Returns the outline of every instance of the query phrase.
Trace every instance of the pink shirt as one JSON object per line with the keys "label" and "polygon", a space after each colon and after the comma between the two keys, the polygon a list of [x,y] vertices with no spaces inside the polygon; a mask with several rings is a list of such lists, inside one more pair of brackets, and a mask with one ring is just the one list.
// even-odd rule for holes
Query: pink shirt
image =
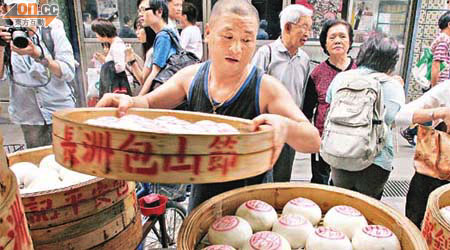
{"label": "pink shirt", "polygon": [[450,36],[442,32],[438,35],[438,36],[433,42],[431,46],[431,50],[433,55],[433,59],[434,61],[438,61],[445,62],[448,66],[440,73],[438,83],[441,83],[446,80],[450,79]]}

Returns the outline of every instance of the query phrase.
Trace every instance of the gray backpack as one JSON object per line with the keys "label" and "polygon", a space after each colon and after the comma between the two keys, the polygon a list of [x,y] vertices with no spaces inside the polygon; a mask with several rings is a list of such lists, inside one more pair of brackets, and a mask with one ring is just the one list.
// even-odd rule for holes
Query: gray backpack
{"label": "gray backpack", "polygon": [[325,123],[325,128],[323,133],[320,154],[325,161],[333,167],[350,171],[359,171],[364,169],[372,164],[374,159],[384,146],[386,137],[387,127],[384,121],[384,104],[382,87],[382,83],[388,76],[382,73],[377,73],[362,75],[349,71],[345,73],[345,81],[341,83],[332,99],[332,102]]}

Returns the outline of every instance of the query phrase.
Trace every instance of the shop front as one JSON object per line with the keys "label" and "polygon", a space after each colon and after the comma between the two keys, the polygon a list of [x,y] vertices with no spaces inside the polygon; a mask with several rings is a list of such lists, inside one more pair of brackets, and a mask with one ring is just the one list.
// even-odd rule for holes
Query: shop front
{"label": "shop front", "polygon": [[[322,1],[314,0],[252,0],[252,4],[257,8],[261,19],[260,24],[258,46],[265,44],[278,38],[280,34],[279,14],[282,9],[290,4],[302,4],[314,9],[313,23],[313,31],[310,39],[303,48],[310,56],[313,61],[320,62],[326,59],[326,55],[323,53],[318,39],[323,21],[329,18],[341,18],[350,22],[354,28],[355,32],[354,44],[350,54],[356,58],[360,44],[374,31],[384,32],[395,38],[400,44],[400,62],[397,67],[397,72],[406,78],[409,67],[411,54],[405,52],[410,50],[417,5],[418,1],[408,0],[326,0]],[[109,19],[113,22],[119,31],[130,26],[137,17],[137,0],[124,1],[114,0],[83,0],[74,2],[79,38],[83,72],[87,72],[88,68],[95,67],[92,59],[95,52],[102,51],[101,43],[88,31],[91,21],[98,17]],[[217,0],[185,0],[194,4],[200,12],[197,24],[202,31],[208,21],[211,10]],[[130,44],[138,53],[142,54],[142,46],[138,42],[136,38],[122,37],[126,43]],[[83,76],[85,85],[87,89],[87,76]],[[207,59],[207,47],[204,45],[205,54]]]}

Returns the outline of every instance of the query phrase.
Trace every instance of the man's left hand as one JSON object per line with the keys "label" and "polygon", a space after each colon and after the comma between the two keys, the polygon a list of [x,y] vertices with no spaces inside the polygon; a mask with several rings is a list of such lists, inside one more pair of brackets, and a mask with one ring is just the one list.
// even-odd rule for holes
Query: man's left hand
{"label": "man's left hand", "polygon": [[253,119],[253,131],[262,130],[270,126],[273,130],[273,139],[274,151],[271,164],[275,164],[283,148],[283,147],[287,140],[288,132],[288,118],[279,115],[269,114],[263,114]]}
{"label": "man's left hand", "polygon": [[28,40],[28,46],[24,48],[19,48],[13,45],[13,43],[11,43],[11,50],[19,54],[20,55],[28,55],[34,58],[38,58],[40,56],[41,52],[39,48],[29,39]]}

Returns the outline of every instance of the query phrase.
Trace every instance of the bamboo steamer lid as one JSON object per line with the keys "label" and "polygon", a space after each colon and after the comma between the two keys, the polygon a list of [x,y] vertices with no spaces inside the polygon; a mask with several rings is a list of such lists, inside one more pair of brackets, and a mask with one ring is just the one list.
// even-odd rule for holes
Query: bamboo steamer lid
{"label": "bamboo steamer lid", "polygon": [[252,123],[248,120],[231,117],[194,112],[150,109],[131,109],[128,113],[152,119],[162,116],[171,116],[191,122],[206,120],[230,124],[242,133],[229,135],[217,135],[173,134],[142,132],[89,125],[85,123],[86,120],[104,116],[115,116],[118,109],[108,108],[96,109],[91,107],[81,109],[71,109],[55,112],[53,116],[53,141],[54,151],[57,162],[72,170],[105,178],[164,183],[204,183],[223,182],[255,176],[265,172],[271,168],[271,159],[273,152],[273,139],[272,130],[266,130],[255,132],[248,132]]}
{"label": "bamboo steamer lid", "polygon": [[334,187],[322,185],[305,183],[270,183],[250,186],[229,191],[216,196],[203,203],[198,207],[192,211],[182,224],[177,241],[177,249],[186,250],[192,250],[199,246],[199,242],[204,236],[215,219],[227,215],[233,215],[239,206],[246,201],[255,199],[264,201],[270,204],[280,213],[284,206],[288,201],[299,197],[303,197],[314,201],[321,209],[324,214],[331,208],[337,205],[346,205],[351,206],[359,210],[371,224],[375,224],[382,225],[390,229],[398,238],[401,244],[403,250],[428,250],[427,245],[416,226],[407,218],[388,206],[379,201],[372,198],[350,190]]}
{"label": "bamboo steamer lid", "polygon": [[0,141],[2,146],[0,149],[0,249],[11,250],[21,249],[24,250],[33,249],[33,246],[27,225],[27,221],[25,217],[24,211],[20,197],[17,180],[13,173],[9,170],[6,159],[6,155],[3,146],[3,139],[0,133]]}
{"label": "bamboo steamer lid", "polygon": [[[89,181],[80,183],[69,187],[34,193],[28,193],[21,196],[31,235],[35,249],[55,250],[64,249],[135,249],[141,240],[142,230],[140,212],[138,208],[134,182],[128,182],[120,180],[114,180],[98,178]],[[54,151],[50,146],[21,151],[7,156],[10,165],[20,162],[29,162],[39,165],[40,160]]]}
{"label": "bamboo steamer lid", "polygon": [[446,247],[450,247],[450,224],[445,220],[440,212],[440,209],[447,206],[450,206],[450,184],[442,186],[432,192],[429,197],[423,223],[422,224],[422,233],[428,244],[430,250],[439,249],[444,249],[446,245]]}
{"label": "bamboo steamer lid", "polygon": [[2,146],[0,150],[0,182],[4,183],[6,180],[6,173],[9,172],[7,160],[6,154],[3,147],[3,137],[1,133],[0,134],[0,142]]}

